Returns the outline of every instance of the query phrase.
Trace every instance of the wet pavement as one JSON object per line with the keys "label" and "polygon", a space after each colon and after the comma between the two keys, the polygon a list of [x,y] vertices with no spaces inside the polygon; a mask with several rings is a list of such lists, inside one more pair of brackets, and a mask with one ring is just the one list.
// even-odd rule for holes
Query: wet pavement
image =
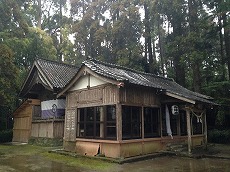
{"label": "wet pavement", "polygon": [[79,167],[67,165],[59,162],[51,161],[39,156],[19,156],[5,159],[1,159],[0,164],[0,172],[33,172],[31,171],[42,172],[50,171],[57,172],[81,172],[98,171],[121,172],[125,171],[140,172],[148,172],[152,171],[157,172],[162,172],[167,171],[174,172],[202,172],[206,171],[213,172],[230,172],[230,161],[225,159],[214,159],[208,158],[200,159],[196,159],[181,157],[161,157],[148,160],[141,161],[130,163],[126,163],[121,165],[119,164],[114,164],[109,168],[104,170],[86,169]]}
{"label": "wet pavement", "polygon": [[40,156],[18,156],[14,157],[3,159],[0,158],[1,159],[0,164],[0,172],[30,172],[34,171],[39,172],[81,172],[81,170],[75,167],[70,166],[60,163],[54,161],[50,161]]}
{"label": "wet pavement", "polygon": [[[230,149],[230,145],[212,148],[212,158],[205,158],[197,159],[186,157],[168,156],[152,158],[153,159],[144,160],[136,162],[120,164],[114,163],[105,162],[100,160],[93,160],[86,158],[79,161],[79,164],[73,162],[79,160],[81,158],[77,157],[75,158],[62,155],[58,155],[53,153],[47,154],[45,149],[41,151],[38,147],[34,150],[33,146],[28,148],[18,146],[9,147],[5,148],[0,145],[0,172],[51,172],[49,171],[58,172],[88,172],[93,171],[97,172],[101,171],[103,172],[107,171],[112,172],[124,172],[128,171],[137,172],[151,172],[149,171],[160,172],[168,171],[177,172],[206,172],[204,171],[213,172],[230,172],[230,159],[221,157],[223,158],[214,157],[214,155],[223,155],[230,157],[229,151]],[[103,164],[103,167],[96,167],[101,164],[99,163]],[[95,164],[96,165],[88,166],[86,164]],[[31,153],[27,153],[28,150],[31,150]],[[66,162],[72,162],[71,164]]]}

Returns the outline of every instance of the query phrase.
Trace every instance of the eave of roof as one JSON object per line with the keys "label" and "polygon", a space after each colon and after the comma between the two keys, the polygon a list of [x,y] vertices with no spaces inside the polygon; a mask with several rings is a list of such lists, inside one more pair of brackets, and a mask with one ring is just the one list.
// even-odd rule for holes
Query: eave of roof
{"label": "eave of roof", "polygon": [[209,96],[205,95],[195,92],[189,90],[183,87],[178,84],[172,79],[171,79],[156,75],[137,71],[121,66],[113,64],[105,63],[94,59],[90,59],[85,61],[82,63],[99,75],[113,79],[117,81],[128,82],[128,83],[142,86],[165,90],[165,93],[175,98],[177,97],[178,99],[194,104],[197,102],[201,102],[210,104],[214,104],[216,103],[212,102],[213,98]]}
{"label": "eave of roof", "polygon": [[111,83],[115,85],[123,84],[123,82],[114,80],[114,79],[109,78],[104,76],[97,73],[96,73],[89,68],[83,64],[82,65],[82,66],[77,73],[66,86],[65,88],[58,93],[57,97],[59,97],[65,94],[77,81],[80,77],[84,75],[89,74],[96,77],[101,79],[102,80],[106,82]]}
{"label": "eave of roof", "polygon": [[28,93],[31,80],[35,74],[36,69],[38,72],[38,76],[36,77],[39,77],[42,84],[43,85],[44,85],[46,89],[52,90],[57,89],[61,89],[65,87],[65,86],[77,72],[79,68],[75,66],[62,63],[54,61],[42,59],[36,59],[33,64],[29,72],[27,77],[24,82],[20,92],[18,96],[23,97]]}
{"label": "eave of roof", "polygon": [[74,76],[68,85],[57,95],[60,96],[66,93],[78,79],[82,74],[84,70],[93,75],[109,82],[115,84],[119,85],[119,83],[125,84],[129,83],[130,84],[147,87],[163,90],[166,95],[189,103],[194,104],[201,102],[209,104],[216,104],[212,102],[213,98],[209,96],[194,92],[187,89],[183,87],[178,84],[172,79],[166,78],[164,77],[138,71],[121,66],[113,64],[103,62],[93,59],[88,59],[82,63],[81,69],[80,69],[75,77]]}

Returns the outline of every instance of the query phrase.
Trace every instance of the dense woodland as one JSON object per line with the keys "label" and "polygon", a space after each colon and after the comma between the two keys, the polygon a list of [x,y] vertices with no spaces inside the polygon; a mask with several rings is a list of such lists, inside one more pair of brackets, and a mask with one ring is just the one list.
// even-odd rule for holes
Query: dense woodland
{"label": "dense woodland", "polygon": [[39,58],[49,59],[79,66],[83,60],[89,57],[147,72],[172,78],[178,83],[183,86],[194,91],[209,95],[215,98],[215,101],[220,104],[215,122],[216,126],[228,127],[230,116],[230,0],[69,0],[0,0],[0,103],[2,107],[13,110],[17,104],[19,98],[17,96],[24,79],[33,63],[34,59]]}

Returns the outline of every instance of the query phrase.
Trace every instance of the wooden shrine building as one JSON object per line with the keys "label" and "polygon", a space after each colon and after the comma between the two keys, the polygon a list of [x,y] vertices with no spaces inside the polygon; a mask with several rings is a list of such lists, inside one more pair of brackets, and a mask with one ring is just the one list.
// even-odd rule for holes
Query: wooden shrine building
{"label": "wooden shrine building", "polygon": [[66,96],[66,105],[65,124],[63,146],[65,150],[79,153],[85,155],[94,156],[98,154],[102,154],[107,157],[120,158],[124,158],[152,153],[166,149],[167,144],[173,142],[178,142],[187,143],[189,153],[194,146],[207,144],[207,134],[206,111],[214,104],[211,97],[191,91],[179,85],[171,79],[137,71],[117,65],[105,63],[96,60],[90,59],[83,62],[79,70],[71,80],[58,95],[57,97]]}
{"label": "wooden shrine building", "polygon": [[56,100],[57,93],[61,91],[65,86],[77,72],[79,68],[69,65],[61,63],[48,60],[41,59],[37,59],[32,66],[26,79],[25,80],[20,92],[19,97],[26,100],[18,107],[14,114],[13,141],[18,142],[27,142],[31,139],[39,140],[43,141],[44,139],[47,143],[47,139],[59,139],[62,141],[64,133],[64,126],[65,104],[65,95]]}

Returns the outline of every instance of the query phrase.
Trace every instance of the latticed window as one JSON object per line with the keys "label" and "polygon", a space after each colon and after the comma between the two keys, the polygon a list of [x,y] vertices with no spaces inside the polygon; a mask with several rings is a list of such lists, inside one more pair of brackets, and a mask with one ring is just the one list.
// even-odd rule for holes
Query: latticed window
{"label": "latticed window", "polygon": [[34,105],[33,108],[33,115],[32,113],[33,120],[40,119],[41,119],[41,106],[39,105]]}
{"label": "latticed window", "polygon": [[159,137],[160,135],[160,127],[159,112],[159,108],[157,108],[145,107],[144,110],[144,137],[146,138]]}
{"label": "latticed window", "polygon": [[103,139],[116,139],[116,112],[115,105],[110,105],[106,106],[100,106],[92,107],[80,108],[78,109],[77,128],[77,137],[88,138]]}
{"label": "latticed window", "polygon": [[141,107],[129,106],[122,106],[122,139],[136,139],[141,138]]}

